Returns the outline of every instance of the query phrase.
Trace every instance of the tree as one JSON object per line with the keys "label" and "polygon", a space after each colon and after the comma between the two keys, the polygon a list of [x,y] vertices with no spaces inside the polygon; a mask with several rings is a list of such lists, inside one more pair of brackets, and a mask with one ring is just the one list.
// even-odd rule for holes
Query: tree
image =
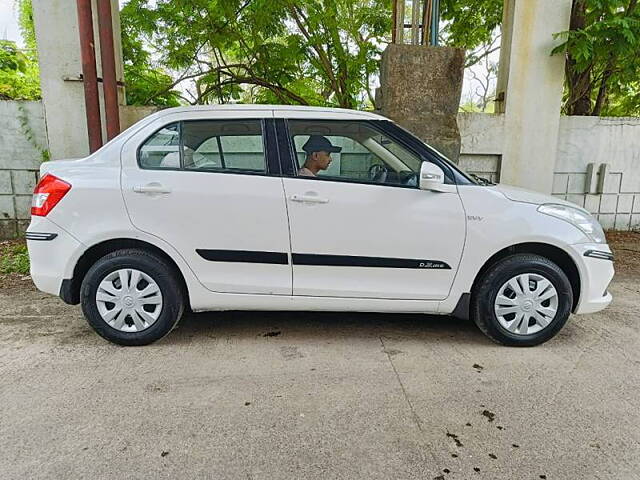
{"label": "tree", "polygon": [[[352,108],[374,103],[370,80],[377,71],[377,61],[381,50],[390,35],[391,25],[390,0],[211,0],[171,1],[130,0],[122,9],[121,22],[131,41],[150,47],[163,66],[174,72],[179,72],[174,81],[164,88],[174,88],[183,81],[193,81],[193,88],[185,93],[189,103],[225,102],[247,98],[253,101],[337,106]],[[125,59],[132,52],[125,48]]]}
{"label": "tree", "polygon": [[[378,75],[380,54],[391,37],[391,0],[195,0],[189,1],[151,0],[129,0],[120,13],[123,33],[130,41],[150,51],[158,66],[172,72],[174,79],[157,93],[178,87],[184,100],[194,104],[216,102],[240,101],[337,106],[348,108],[370,108],[374,106],[373,84]],[[476,63],[498,47],[488,48],[502,19],[502,0],[443,0],[443,43],[470,49],[469,63]],[[125,62],[131,62],[132,67],[141,63],[129,60],[134,51],[124,48]]]}
{"label": "tree", "polygon": [[16,46],[15,42],[4,40],[0,40],[0,99],[11,100],[38,100],[41,96],[38,74],[38,64],[29,54],[22,51]]}
{"label": "tree", "polygon": [[555,54],[563,52],[566,56],[566,85],[563,111],[569,115],[640,115],[640,16],[639,0],[573,0],[570,25],[570,30],[556,34],[565,41],[552,52]]}
{"label": "tree", "polygon": [[500,36],[499,31],[502,21],[504,0],[443,0],[441,17],[443,22],[441,30],[441,39],[445,45],[463,48],[467,50],[465,67],[469,67],[479,62],[501,47],[497,40]]}
{"label": "tree", "polygon": [[[121,30],[123,57],[123,64],[125,79],[126,104],[131,105],[150,105],[171,107],[180,105],[180,94],[173,89],[174,85],[172,78],[161,66],[153,65],[151,55],[140,38],[134,24],[130,22],[122,22]],[[127,12],[120,16],[126,18]]]}

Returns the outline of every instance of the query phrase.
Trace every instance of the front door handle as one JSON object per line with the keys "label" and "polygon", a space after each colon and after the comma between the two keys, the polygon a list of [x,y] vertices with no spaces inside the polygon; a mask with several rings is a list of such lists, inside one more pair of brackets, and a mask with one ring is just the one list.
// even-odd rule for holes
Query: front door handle
{"label": "front door handle", "polygon": [[294,194],[289,197],[291,201],[303,203],[308,203],[325,204],[329,202],[329,198],[323,198],[316,195],[307,194],[301,195],[303,194]]}
{"label": "front door handle", "polygon": [[145,185],[139,185],[133,187],[133,191],[137,193],[156,194],[166,194],[171,193],[171,189],[163,186],[156,182]]}

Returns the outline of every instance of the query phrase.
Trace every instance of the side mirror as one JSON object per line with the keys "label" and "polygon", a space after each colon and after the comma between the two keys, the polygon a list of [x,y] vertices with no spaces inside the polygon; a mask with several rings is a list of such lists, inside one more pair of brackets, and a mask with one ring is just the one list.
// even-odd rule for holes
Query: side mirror
{"label": "side mirror", "polygon": [[443,170],[438,166],[430,162],[424,161],[421,165],[419,180],[419,189],[437,192],[456,192],[456,185],[445,184],[445,176]]}

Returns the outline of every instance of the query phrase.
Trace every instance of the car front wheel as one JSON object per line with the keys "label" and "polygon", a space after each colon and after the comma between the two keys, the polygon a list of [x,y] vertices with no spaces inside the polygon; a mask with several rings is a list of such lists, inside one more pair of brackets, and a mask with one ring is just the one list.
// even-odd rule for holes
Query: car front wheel
{"label": "car front wheel", "polygon": [[474,321],[483,332],[494,341],[511,346],[534,346],[545,342],[557,334],[567,321],[573,304],[573,292],[568,278],[560,267],[545,257],[532,254],[515,254],[501,260],[495,264],[481,277],[472,294],[471,307],[471,315]]}
{"label": "car front wheel", "polygon": [[184,308],[183,294],[173,269],[161,258],[143,250],[133,249],[123,249],[111,253],[98,260],[89,270],[85,276],[81,288],[81,301],[83,313],[91,327],[100,335],[111,342],[122,345],[144,345],[149,344],[163,337],[173,329],[182,315]]}

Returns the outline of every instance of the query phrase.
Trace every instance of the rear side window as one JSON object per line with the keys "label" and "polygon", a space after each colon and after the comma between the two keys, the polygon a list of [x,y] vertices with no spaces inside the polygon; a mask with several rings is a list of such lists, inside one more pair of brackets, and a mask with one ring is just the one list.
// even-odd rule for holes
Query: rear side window
{"label": "rear side window", "polygon": [[264,173],[266,169],[261,122],[256,120],[240,120],[236,121],[184,121],[182,135],[184,158],[184,168],[189,170],[240,171],[246,171],[258,173]]}
{"label": "rear side window", "polygon": [[[148,138],[140,148],[139,158],[141,168],[163,168],[202,171],[266,174],[266,165],[261,120],[198,120],[181,122],[169,125]],[[170,131],[173,135],[169,141]]]}
{"label": "rear side window", "polygon": [[173,123],[164,127],[155,133],[143,143],[139,150],[139,163],[141,168],[180,168],[180,134],[179,123]]}

